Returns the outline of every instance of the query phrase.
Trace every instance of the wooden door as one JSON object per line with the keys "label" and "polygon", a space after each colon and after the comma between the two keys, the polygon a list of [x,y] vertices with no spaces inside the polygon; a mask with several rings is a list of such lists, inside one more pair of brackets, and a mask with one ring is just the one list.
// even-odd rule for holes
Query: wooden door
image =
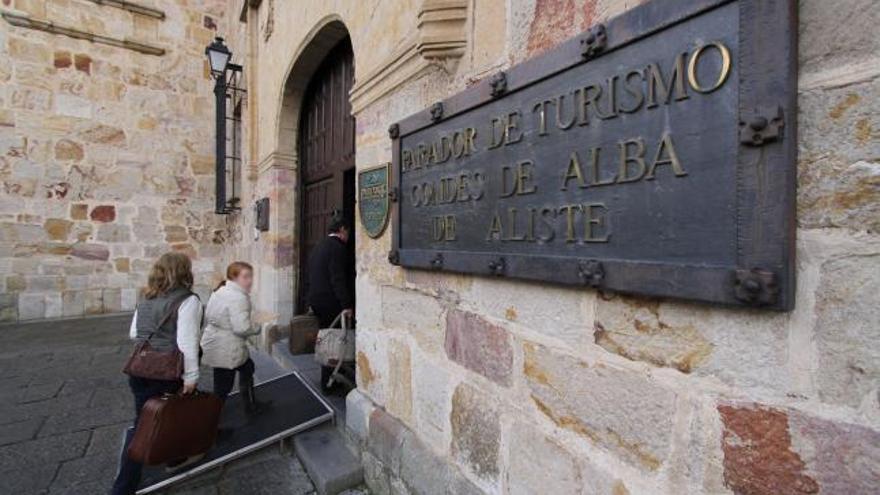
{"label": "wooden door", "polygon": [[354,177],[355,157],[355,120],[351,113],[349,96],[354,80],[353,54],[350,41],[347,37],[332,49],[316,71],[306,91],[301,117],[299,136],[299,150],[302,185],[302,222],[300,246],[300,289],[298,297],[300,312],[305,310],[305,283],[308,279],[308,258],[315,245],[327,235],[327,228],[335,217],[344,218],[349,225],[353,225],[354,217],[346,217],[354,212],[354,197],[347,193],[346,176]]}

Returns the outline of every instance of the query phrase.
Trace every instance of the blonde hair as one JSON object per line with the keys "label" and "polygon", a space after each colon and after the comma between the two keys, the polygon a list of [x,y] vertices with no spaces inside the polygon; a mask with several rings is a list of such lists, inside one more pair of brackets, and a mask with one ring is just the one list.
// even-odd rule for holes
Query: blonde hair
{"label": "blonde hair", "polygon": [[251,264],[241,261],[234,261],[227,266],[226,273],[226,279],[220,282],[215,289],[216,290],[224,286],[227,280],[233,280],[239,276],[243,271],[248,270],[253,272],[253,268]]}
{"label": "blonde hair", "polygon": [[187,289],[191,289],[193,285],[192,263],[188,256],[180,252],[169,252],[162,255],[155,263],[151,269],[148,278],[147,286],[144,291],[144,296],[149,300],[167,293],[172,290],[179,287]]}

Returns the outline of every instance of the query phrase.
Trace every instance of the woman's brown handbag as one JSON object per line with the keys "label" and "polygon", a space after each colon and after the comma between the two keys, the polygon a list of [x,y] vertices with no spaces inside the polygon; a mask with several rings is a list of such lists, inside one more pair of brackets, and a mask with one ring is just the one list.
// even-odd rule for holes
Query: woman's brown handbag
{"label": "woman's brown handbag", "polygon": [[[184,356],[175,343],[173,349],[166,351],[155,350],[149,342],[155,332],[152,332],[147,338],[136,345],[123,370],[124,373],[134,377],[171,381],[180,380],[184,370]],[[192,294],[186,294],[173,303],[169,311],[158,324],[157,328],[161,328],[172,317],[176,325],[176,317],[179,306]]]}

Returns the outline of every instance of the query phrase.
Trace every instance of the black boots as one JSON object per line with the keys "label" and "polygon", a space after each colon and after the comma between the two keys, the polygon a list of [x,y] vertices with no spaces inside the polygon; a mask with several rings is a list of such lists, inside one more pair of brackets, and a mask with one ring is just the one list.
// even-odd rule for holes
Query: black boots
{"label": "black boots", "polygon": [[261,402],[256,400],[253,377],[252,375],[248,377],[240,376],[239,385],[244,408],[247,415],[256,415],[265,411],[271,404],[271,402]]}

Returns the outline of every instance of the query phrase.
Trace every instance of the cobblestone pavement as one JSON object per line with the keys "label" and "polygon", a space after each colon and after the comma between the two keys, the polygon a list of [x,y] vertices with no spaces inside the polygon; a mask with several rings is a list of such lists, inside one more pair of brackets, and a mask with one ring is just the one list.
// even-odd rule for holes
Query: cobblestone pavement
{"label": "cobblestone pavement", "polygon": [[[94,495],[106,493],[115,474],[122,431],[133,419],[132,400],[121,368],[131,348],[126,335],[130,317],[124,315],[96,318],[0,326],[0,425],[0,494],[77,494]],[[168,492],[173,494],[226,495],[272,494],[277,495],[314,493],[312,485],[296,458],[274,446],[201,476]]]}

